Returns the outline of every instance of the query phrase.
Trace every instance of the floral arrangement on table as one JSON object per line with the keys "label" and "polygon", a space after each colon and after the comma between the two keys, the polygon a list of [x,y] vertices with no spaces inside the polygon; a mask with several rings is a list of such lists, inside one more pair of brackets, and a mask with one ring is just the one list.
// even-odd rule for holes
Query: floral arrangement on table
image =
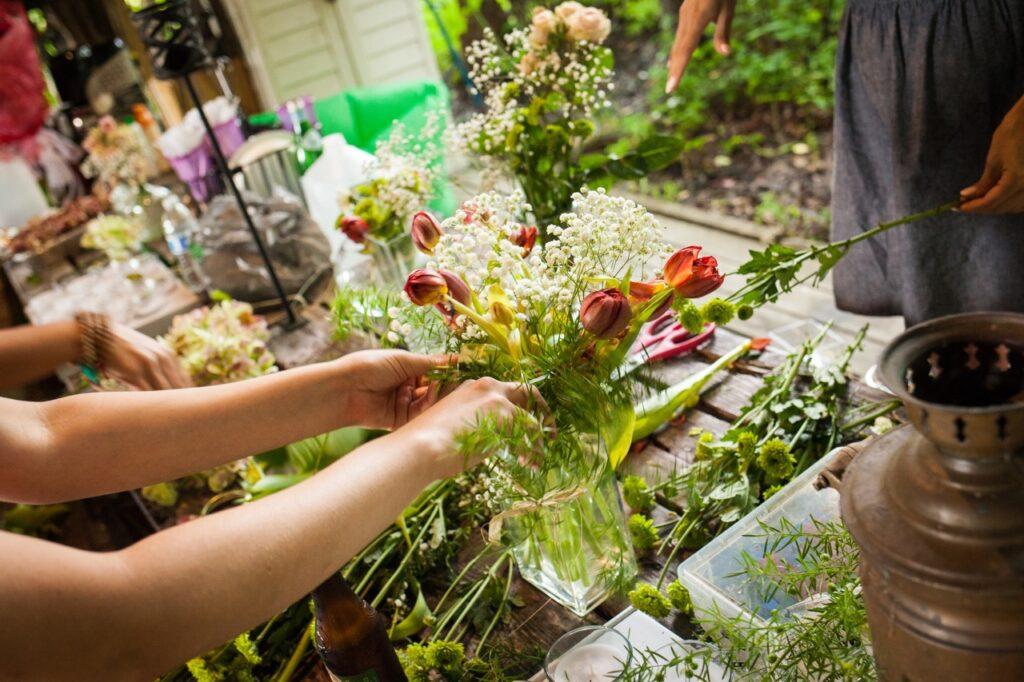
{"label": "floral arrangement on table", "polygon": [[125,261],[140,251],[142,247],[144,230],[140,221],[133,217],[110,214],[104,214],[90,220],[85,226],[85,230],[80,242],[83,247],[103,251],[111,261],[117,262]]}
{"label": "floral arrangement on table", "polygon": [[[725,321],[733,306],[717,299],[698,309],[690,299],[712,293],[723,281],[715,260],[694,246],[671,252],[654,217],[635,202],[585,188],[573,196],[573,210],[548,227],[549,242],[541,244],[536,226],[524,224],[519,217],[532,211],[521,190],[506,195],[491,191],[472,198],[442,223],[413,222],[414,242],[429,258],[427,266],[409,273],[401,298],[393,295],[352,307],[380,312],[369,326],[386,327],[385,339],[397,344],[412,335],[418,349],[456,354],[461,358],[448,379],[489,376],[534,386],[545,403],[534,411],[549,414],[549,427],[540,429],[532,415],[510,424],[484,423],[464,435],[461,447],[467,455],[485,451],[503,453],[488,465],[499,512],[490,524],[491,538],[498,539],[503,528],[522,575],[535,584],[571,584],[573,593],[552,595],[575,610],[585,612],[614,588],[628,585],[636,571],[615,483],[614,468],[627,453],[635,428],[654,416],[664,421],[700,392],[711,372],[662,394],[660,402],[635,404],[635,392],[649,381],[640,363],[626,359],[642,325],[656,313],[673,308],[702,328],[706,315]],[[744,344],[711,370],[716,372],[751,347]],[[559,522],[571,516],[573,524]]]}
{"label": "floral arrangement on table", "polygon": [[[603,43],[611,31],[611,22],[601,10],[569,0],[552,9],[536,7],[529,27],[511,31],[500,40],[489,30],[466,50],[473,84],[484,96],[485,109],[453,129],[453,140],[472,159],[482,163],[489,174],[514,178],[526,197],[534,221],[541,229],[541,241],[547,238],[543,228],[572,207],[572,195],[583,187],[607,186],[615,178],[640,178],[675,161],[683,147],[682,139],[654,135],[624,154],[587,147],[595,131],[594,115],[610,105],[608,94],[613,86],[613,54]],[[518,217],[525,221],[531,217],[521,213]]]}
{"label": "floral arrangement on table", "polygon": [[82,144],[88,155],[80,168],[86,177],[98,179],[108,190],[119,185],[125,185],[133,189],[140,188],[153,171],[153,166],[143,147],[140,137],[131,126],[117,123],[111,116],[104,116],[87,134]]}
{"label": "floral arrangement on table", "polygon": [[416,135],[410,134],[401,122],[394,123],[388,136],[377,144],[375,156],[367,165],[366,172],[371,179],[364,183],[341,191],[338,196],[340,212],[335,226],[355,243],[361,245],[363,252],[374,256],[378,267],[400,272],[387,272],[391,279],[404,275],[414,253],[407,229],[409,222],[435,195],[441,170],[442,146],[440,141],[443,117],[439,111],[428,112],[423,128]]}

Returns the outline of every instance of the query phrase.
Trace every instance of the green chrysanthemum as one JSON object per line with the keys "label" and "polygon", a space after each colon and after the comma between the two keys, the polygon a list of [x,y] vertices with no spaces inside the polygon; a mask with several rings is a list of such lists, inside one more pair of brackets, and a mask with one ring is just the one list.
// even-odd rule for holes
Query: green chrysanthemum
{"label": "green chrysanthemum", "polygon": [[258,665],[262,660],[256,645],[251,639],[249,633],[243,633],[234,639],[233,644],[236,650],[244,657],[246,661],[252,665]]}
{"label": "green chrysanthemum", "polygon": [[763,494],[762,499],[766,500],[774,495],[784,488],[786,484],[776,484],[766,489]]}
{"label": "green chrysanthemum", "polygon": [[639,514],[633,514],[628,521],[628,526],[632,539],[633,544],[635,549],[641,552],[647,551],[654,547],[659,538],[658,534],[652,519]]}
{"label": "green chrysanthemum", "polygon": [[736,314],[736,310],[735,305],[721,298],[715,298],[703,305],[700,310],[701,315],[704,320],[720,325],[724,325],[730,322]]}
{"label": "green chrysanthemum", "polygon": [[190,660],[185,664],[190,673],[197,682],[220,682],[223,678],[219,673],[209,668],[205,660],[201,658],[195,658]]}
{"label": "green chrysanthemum", "polygon": [[465,652],[462,643],[440,640],[434,640],[427,645],[427,660],[432,663],[432,667],[442,671],[451,671],[461,666],[465,660]]}
{"label": "green chrysanthemum", "polygon": [[751,431],[741,431],[735,439],[739,469],[741,471],[745,471],[756,455],[757,436]]}
{"label": "green chrysanthemum", "polygon": [[736,308],[736,315],[739,320],[743,321],[748,320],[753,316],[754,312],[754,308],[749,305],[742,305]]}
{"label": "green chrysanthemum", "polygon": [[698,334],[704,329],[704,318],[699,308],[691,301],[687,299],[677,299],[677,303],[674,305],[680,324],[692,334]]}
{"label": "green chrysanthemum", "polygon": [[633,510],[641,513],[650,511],[654,507],[655,501],[654,493],[647,484],[646,480],[639,476],[631,475],[623,479],[622,492],[624,500]]}
{"label": "green chrysanthemum", "polygon": [[629,602],[639,610],[655,618],[662,618],[670,614],[672,606],[670,600],[653,585],[645,583],[638,583],[634,589],[628,593]]}
{"label": "green chrysanthemum", "polygon": [[669,584],[666,588],[666,592],[673,608],[684,613],[691,613],[693,609],[693,605],[690,594],[686,588],[677,580]]}
{"label": "green chrysanthemum", "polygon": [[715,435],[711,432],[702,432],[698,439],[694,456],[695,460],[700,461],[710,459],[713,454],[712,444],[715,440]]}
{"label": "green chrysanthemum", "polygon": [[787,444],[778,438],[774,438],[761,445],[757,460],[758,465],[770,479],[782,481],[787,480],[793,475],[795,467],[795,460]]}

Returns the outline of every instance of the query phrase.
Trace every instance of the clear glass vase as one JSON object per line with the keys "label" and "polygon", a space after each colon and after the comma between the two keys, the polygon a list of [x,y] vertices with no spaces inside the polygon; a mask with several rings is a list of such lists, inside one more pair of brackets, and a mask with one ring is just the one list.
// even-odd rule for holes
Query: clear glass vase
{"label": "clear glass vase", "polygon": [[165,187],[148,183],[144,183],[138,186],[131,186],[123,184],[117,186],[110,192],[110,200],[112,208],[117,212],[123,215],[133,217],[138,220],[143,227],[142,241],[146,243],[163,239],[163,225],[164,211],[162,203],[165,198],[170,195],[170,190]]}
{"label": "clear glass vase", "polygon": [[423,259],[413,242],[411,236],[408,232],[404,232],[389,240],[379,240],[373,237],[367,239],[367,250],[372,260],[372,278],[375,284],[386,290],[396,291],[401,289],[411,271],[422,265]]}
{"label": "clear glass vase", "polygon": [[595,448],[595,457],[599,456],[593,475],[576,485],[561,484],[557,497],[563,497],[564,501],[542,505],[536,510],[511,517],[506,522],[507,538],[522,577],[557,602],[580,616],[587,614],[614,592],[630,584],[638,571],[626,522],[616,477],[602,448]]}

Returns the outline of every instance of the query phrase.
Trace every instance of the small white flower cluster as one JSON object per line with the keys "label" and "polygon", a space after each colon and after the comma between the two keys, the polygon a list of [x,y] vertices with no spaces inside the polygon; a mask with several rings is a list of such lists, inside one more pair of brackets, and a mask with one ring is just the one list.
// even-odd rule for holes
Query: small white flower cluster
{"label": "small white flower cluster", "polygon": [[[601,279],[629,277],[635,280],[655,275],[650,263],[660,264],[671,250],[663,238],[662,228],[647,210],[632,200],[607,195],[603,190],[584,190],[574,195],[574,211],[561,216],[562,224],[547,227],[552,239],[544,247],[539,243],[528,253],[513,240],[525,226],[515,218],[531,210],[520,190],[508,194],[490,192],[479,195],[463,204],[452,217],[442,223],[442,236],[435,248],[430,268],[450,271],[462,278],[488,308],[484,316],[493,321],[500,321],[501,310],[494,310],[491,299],[498,295],[521,320],[538,320],[547,316],[563,317],[575,315],[582,298],[599,286]],[[483,331],[463,318],[459,318],[455,333],[465,341],[484,337]],[[393,330],[396,336],[407,331],[403,326]]]}
{"label": "small white flower cluster", "polygon": [[555,123],[566,127],[574,120],[591,116],[595,111],[610,106],[609,93],[612,87],[611,51],[601,45],[610,31],[610,22],[601,10],[570,2],[561,3],[554,11],[537,7],[530,28],[513,30],[504,36],[504,48],[492,32],[486,30],[483,38],[470,45],[467,54],[472,81],[485,98],[485,111],[472,117],[453,131],[452,142],[472,153],[499,156],[519,156],[530,153],[521,133],[529,126],[542,126]]}
{"label": "small white flower cluster", "polygon": [[560,273],[567,280],[578,282],[590,281],[596,278],[622,278],[628,274],[632,280],[641,281],[654,277],[672,249],[664,239],[664,229],[645,207],[629,199],[607,195],[603,189],[594,190],[584,189],[573,195],[573,212],[561,215],[561,225],[551,225],[547,231],[553,239],[544,249],[544,259],[549,270]]}

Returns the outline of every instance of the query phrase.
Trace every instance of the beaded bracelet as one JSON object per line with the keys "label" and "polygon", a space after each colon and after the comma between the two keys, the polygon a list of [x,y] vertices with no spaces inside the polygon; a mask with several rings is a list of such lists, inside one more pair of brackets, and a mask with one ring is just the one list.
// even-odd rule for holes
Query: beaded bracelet
{"label": "beaded bracelet", "polygon": [[80,330],[80,337],[81,353],[79,361],[87,375],[98,376],[103,370],[111,341],[111,335],[109,319],[106,315],[89,312],[76,313],[75,320]]}

